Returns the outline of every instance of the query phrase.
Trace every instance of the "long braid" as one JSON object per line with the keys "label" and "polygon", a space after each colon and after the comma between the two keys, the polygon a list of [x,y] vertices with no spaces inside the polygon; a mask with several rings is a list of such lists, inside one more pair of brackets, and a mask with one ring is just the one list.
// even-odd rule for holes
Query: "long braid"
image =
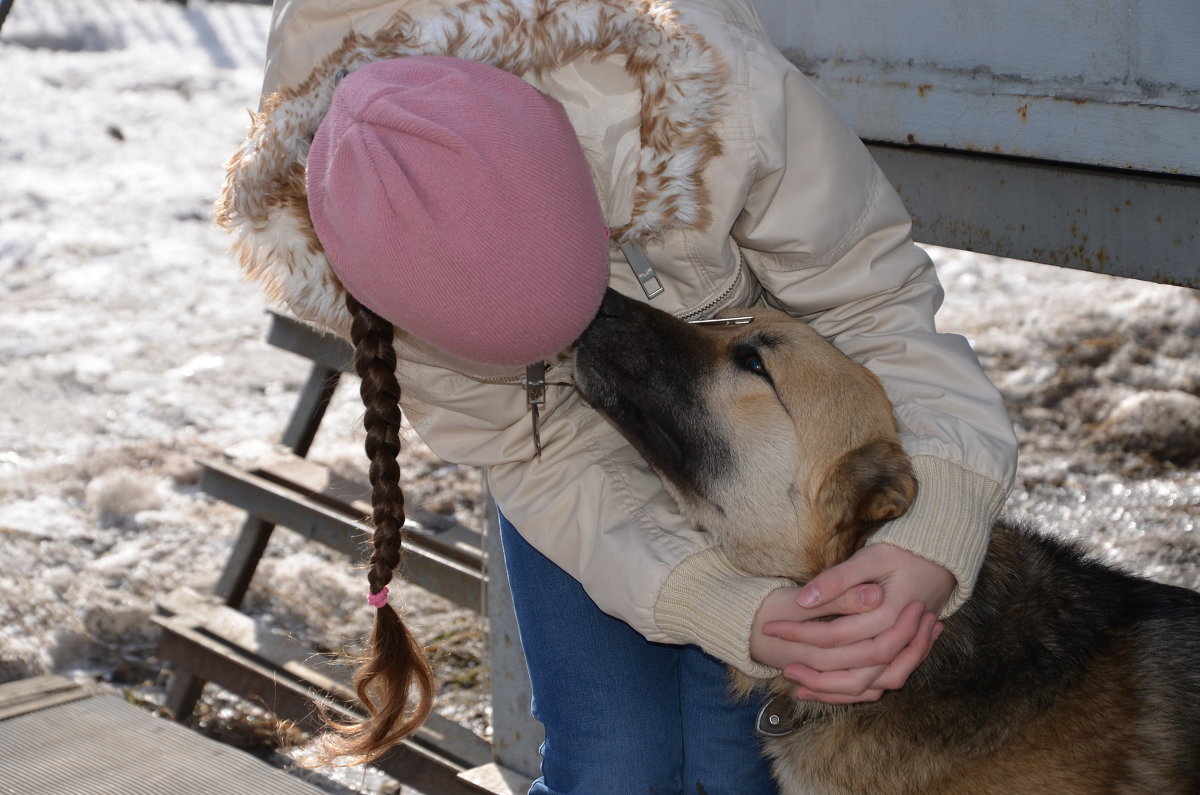
{"label": "long braid", "polygon": [[[401,560],[404,501],[397,458],[400,449],[401,411],[399,406],[400,388],[395,373],[396,357],[393,345],[394,327],[347,294],[346,305],[353,319],[351,335],[355,350],[354,364],[361,381],[360,393],[365,408],[366,452],[370,461],[374,534],[368,579],[372,603],[378,607],[367,654],[353,679],[356,691],[369,716],[359,724],[330,724],[335,733],[326,737],[326,749],[331,756],[349,757],[351,765],[373,760],[418,729],[431,712],[434,687],[433,675],[423,651],[395,609],[386,602],[386,588]],[[416,685],[416,701],[410,705],[410,690]]]}

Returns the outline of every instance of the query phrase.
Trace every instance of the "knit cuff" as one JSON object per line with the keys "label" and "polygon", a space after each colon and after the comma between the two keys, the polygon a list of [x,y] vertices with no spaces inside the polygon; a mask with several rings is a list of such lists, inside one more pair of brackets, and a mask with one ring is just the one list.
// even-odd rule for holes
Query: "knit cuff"
{"label": "knit cuff", "polygon": [[917,499],[902,517],[885,525],[868,543],[886,542],[909,551],[948,569],[957,578],[957,587],[941,615],[943,619],[958,609],[971,595],[987,549],[993,525],[1008,494],[1002,485],[990,479],[963,469],[945,460],[929,456],[914,456],[911,463],[919,484]]}
{"label": "knit cuff", "polygon": [[655,606],[655,620],[661,630],[684,643],[694,643],[706,652],[752,677],[769,678],[778,675],[780,671],[752,660],[749,655],[750,635],[756,613],[767,595],[776,589],[796,585],[788,579],[751,576],[734,567],[719,549],[709,548],[694,554],[680,562],[665,579]]}

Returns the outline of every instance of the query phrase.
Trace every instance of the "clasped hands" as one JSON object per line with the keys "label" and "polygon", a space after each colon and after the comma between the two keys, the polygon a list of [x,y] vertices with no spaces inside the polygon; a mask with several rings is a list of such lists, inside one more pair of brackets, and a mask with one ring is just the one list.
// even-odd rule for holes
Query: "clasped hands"
{"label": "clasped hands", "polygon": [[759,663],[781,669],[787,678],[797,683],[796,698],[833,704],[844,704],[877,700],[885,690],[898,689],[928,655],[943,626],[936,619],[957,585],[954,576],[943,567],[886,542],[861,548],[845,562],[824,571],[804,586],[781,588],[771,592],[757,611],[750,641],[750,656]]}

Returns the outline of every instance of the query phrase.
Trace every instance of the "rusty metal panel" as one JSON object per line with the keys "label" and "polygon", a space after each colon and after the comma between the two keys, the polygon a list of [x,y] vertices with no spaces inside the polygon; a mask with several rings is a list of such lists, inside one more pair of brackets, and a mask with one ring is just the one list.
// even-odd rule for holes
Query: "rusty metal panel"
{"label": "rusty metal panel", "polygon": [[818,85],[861,137],[872,140],[1176,175],[1200,175],[1200,8],[1194,0],[976,0],[970,3],[943,0],[897,3],[886,0],[756,0],[756,5],[777,45]]}
{"label": "rusty metal panel", "polygon": [[914,219],[914,237],[921,242],[1150,281],[1200,288],[1200,182],[1095,170],[900,147],[872,145],[872,154],[900,193]]}

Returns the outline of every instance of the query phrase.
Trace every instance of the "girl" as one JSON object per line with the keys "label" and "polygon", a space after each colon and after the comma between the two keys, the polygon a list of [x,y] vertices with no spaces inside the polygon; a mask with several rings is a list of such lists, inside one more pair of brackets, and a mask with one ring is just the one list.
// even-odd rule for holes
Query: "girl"
{"label": "girl", "polygon": [[[839,704],[872,699],[901,685],[928,652],[944,616],[969,597],[994,519],[1014,479],[1015,439],[1003,405],[965,341],[933,328],[942,293],[927,255],[911,241],[908,214],[864,148],[807,80],[770,44],[749,0],[290,0],[276,3],[261,110],[231,166],[218,211],[245,269],[297,315],[353,339],[363,380],[376,528],[369,589],[378,613],[371,654],[357,681],[371,716],[332,747],[369,760],[411,732],[428,712],[432,684],[420,650],[386,600],[386,585],[398,560],[402,506],[395,462],[400,403],[425,443],[449,461],[487,467],[534,691],[534,713],[547,727],[538,793],[773,792],[753,731],[760,704],[733,704],[725,694],[725,664],[762,677],[779,670],[797,682],[796,696]],[[573,390],[564,350],[593,315],[605,285],[691,320],[761,300],[798,316],[880,377],[891,397],[920,486],[916,503],[853,557],[804,585],[742,573],[680,516],[645,463]],[[406,701],[415,679],[418,704]]]}

